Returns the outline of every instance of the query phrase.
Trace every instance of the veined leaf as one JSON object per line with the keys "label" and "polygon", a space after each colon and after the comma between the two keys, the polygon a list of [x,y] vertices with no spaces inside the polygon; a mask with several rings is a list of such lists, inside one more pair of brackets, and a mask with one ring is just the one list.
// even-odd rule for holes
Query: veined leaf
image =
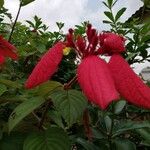
{"label": "veined leaf", "polygon": [[125,121],[127,122],[122,122],[114,126],[113,135],[113,137],[123,133],[126,131],[138,129],[144,128],[148,127],[146,128],[150,128],[150,122],[148,121],[139,122],[131,121]]}
{"label": "veined leaf", "polygon": [[78,143],[84,147],[85,149],[86,150],[99,150],[99,148],[95,146],[92,142],[86,141],[86,140],[81,138],[77,138],[76,142],[77,140],[77,144]]}
{"label": "veined leaf", "polygon": [[17,82],[5,79],[0,79],[0,83],[1,83],[9,87],[16,88],[21,88],[23,86]]}
{"label": "veined leaf", "polygon": [[58,90],[60,91],[53,92],[50,97],[51,97],[54,104],[54,105],[58,111],[60,111],[63,117],[70,127],[73,123],[74,123],[81,117],[83,112],[87,105],[87,102],[85,98],[81,92],[76,90]]}
{"label": "veined leaf", "polygon": [[142,138],[146,141],[148,141],[146,142],[150,144],[150,128],[148,129],[142,128],[144,129],[137,129],[136,132],[141,135]]}
{"label": "veined leaf", "polygon": [[1,84],[0,85],[0,96],[5,92],[7,91],[7,87],[5,85]]}
{"label": "veined leaf", "polygon": [[48,81],[40,85],[32,90],[29,91],[29,93],[31,93],[35,95],[44,96],[51,92],[57,88],[62,87],[62,84],[58,82],[54,81]]}
{"label": "veined leaf", "polygon": [[9,132],[25,117],[29,114],[35,109],[39,107],[41,104],[45,102],[43,98],[39,97],[35,97],[30,99],[25,101],[16,107],[12,113],[9,118],[8,124],[9,128]]}
{"label": "veined leaf", "polygon": [[23,144],[24,140],[26,137],[26,135],[22,133],[16,132],[12,132],[10,135],[6,134],[3,135],[3,137],[0,141],[0,150],[21,150],[23,148]]}
{"label": "veined leaf", "polygon": [[68,135],[60,128],[53,127],[49,128],[49,129],[45,131],[40,133],[41,132],[39,132],[34,133],[28,136],[24,143],[24,145],[23,150],[70,150],[71,148],[69,139]]}
{"label": "veined leaf", "polygon": [[118,139],[114,141],[112,146],[113,146],[115,150],[136,150],[136,147],[134,143],[128,140],[122,140]]}

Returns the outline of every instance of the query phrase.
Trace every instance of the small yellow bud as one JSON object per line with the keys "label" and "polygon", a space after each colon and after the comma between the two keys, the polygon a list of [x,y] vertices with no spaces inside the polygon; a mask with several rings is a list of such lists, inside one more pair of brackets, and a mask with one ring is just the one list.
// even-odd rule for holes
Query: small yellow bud
{"label": "small yellow bud", "polygon": [[70,47],[65,47],[63,50],[63,55],[65,55],[65,56],[69,54],[71,49]]}

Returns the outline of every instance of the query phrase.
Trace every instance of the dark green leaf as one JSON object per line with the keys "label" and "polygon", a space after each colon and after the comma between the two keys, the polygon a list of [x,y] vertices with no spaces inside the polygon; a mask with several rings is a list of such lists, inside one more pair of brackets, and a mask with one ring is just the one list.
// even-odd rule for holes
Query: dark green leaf
{"label": "dark green leaf", "polygon": [[103,1],[102,3],[107,7],[109,7],[106,2]]}
{"label": "dark green leaf", "polygon": [[83,146],[85,149],[86,150],[99,150],[99,148],[95,146],[92,142],[87,141],[81,138],[77,138],[76,142]]}
{"label": "dark green leaf", "polygon": [[62,118],[60,112],[52,110],[50,110],[48,114],[49,114],[49,116],[59,127],[64,128],[64,126],[62,122]]}
{"label": "dark green leaf", "polygon": [[114,113],[117,114],[118,114],[122,111],[126,104],[126,101],[122,100],[121,100],[117,102],[114,107]]}
{"label": "dark green leaf", "polygon": [[117,13],[115,17],[115,21],[119,21],[118,20],[123,14],[126,10],[125,6],[124,8],[120,9]]}
{"label": "dark green leaf", "polygon": [[24,138],[25,140],[26,135],[22,134],[24,133],[13,132],[9,135],[5,134],[4,133],[3,138],[4,139],[0,140],[0,150],[22,150],[23,146]]}
{"label": "dark green leaf", "polygon": [[52,127],[47,130],[43,132],[37,132],[30,135],[27,138],[24,143],[24,145],[23,150],[70,150],[71,148],[69,138],[68,136],[62,129],[54,127]]}
{"label": "dark green leaf", "polygon": [[53,92],[50,97],[52,98],[54,105],[58,111],[60,111],[63,117],[68,124],[70,126],[77,121],[81,117],[83,112],[87,105],[87,103],[86,99],[80,91],[74,90],[58,90],[60,91],[56,90],[58,91]]}
{"label": "dark green leaf", "polygon": [[0,79],[0,83],[1,83],[9,87],[16,88],[21,88],[23,86],[17,82],[9,80],[4,79]]}
{"label": "dark green leaf", "polygon": [[136,132],[141,135],[142,138],[146,141],[148,141],[146,142],[150,144],[150,128],[148,129],[143,129],[145,128],[141,129],[137,129]]}
{"label": "dark green leaf", "polygon": [[109,8],[111,8],[113,3],[113,0],[107,0],[107,1]]}
{"label": "dark green leaf", "polygon": [[92,128],[94,129],[92,129],[93,138],[101,140],[102,139],[106,138],[106,136],[97,129]]}
{"label": "dark green leaf", "polygon": [[23,0],[21,6],[25,6],[34,1],[36,0]]}
{"label": "dark green leaf", "polygon": [[0,0],[0,8],[2,8],[4,4],[4,0]]}
{"label": "dark green leaf", "polygon": [[112,22],[111,21],[103,20],[103,23],[107,24],[111,24]]}
{"label": "dark green leaf", "polygon": [[28,92],[34,95],[44,96],[50,93],[54,90],[60,87],[61,89],[62,85],[62,84],[58,82],[54,81],[48,81],[40,85],[34,89]]}
{"label": "dark green leaf", "polygon": [[39,97],[34,97],[30,99],[25,101],[16,107],[12,113],[9,118],[8,124],[9,128],[9,132],[25,117],[29,114],[35,109],[39,107],[41,104],[45,102],[45,100],[43,98]]}
{"label": "dark green leaf", "polygon": [[104,12],[104,13],[110,20],[114,22],[114,18],[112,13],[107,11]]}
{"label": "dark green leaf", "polygon": [[148,121],[134,122],[136,121],[123,121],[125,122],[121,122],[114,126],[113,135],[114,136],[116,136],[130,130],[140,129],[143,128],[147,128],[145,127],[150,128],[150,122]]}
{"label": "dark green leaf", "polygon": [[134,143],[128,140],[122,140],[118,139],[114,141],[112,147],[116,150],[136,150],[136,147]]}
{"label": "dark green leaf", "polygon": [[0,96],[5,92],[7,91],[7,87],[5,85],[1,84],[0,85]]}
{"label": "dark green leaf", "polygon": [[112,125],[112,120],[111,119],[108,115],[104,117],[105,124],[108,134],[110,132]]}

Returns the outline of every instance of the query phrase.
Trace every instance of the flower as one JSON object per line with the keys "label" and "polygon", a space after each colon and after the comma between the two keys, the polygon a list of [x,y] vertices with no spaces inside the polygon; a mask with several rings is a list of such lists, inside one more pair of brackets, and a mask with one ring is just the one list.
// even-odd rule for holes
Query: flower
{"label": "flower", "polygon": [[150,109],[150,88],[144,84],[142,80],[138,77],[130,67],[128,63],[124,60],[124,58],[119,55],[114,54],[111,58],[109,64],[108,64],[112,74],[115,82],[116,88],[120,94],[122,96],[128,101],[135,105],[145,108],[146,108]]}
{"label": "flower", "polygon": [[1,35],[0,37],[0,64],[3,64],[5,60],[5,57],[9,57],[14,60],[17,60],[18,58],[18,56],[16,52],[16,48],[2,37]]}
{"label": "flower", "polygon": [[84,93],[90,101],[98,105],[102,109],[106,109],[106,108],[111,101],[112,103],[112,100],[117,100],[119,97],[114,85],[114,82],[111,76],[106,62],[97,56],[93,55],[92,55],[83,59],[81,63],[78,67],[77,71],[78,77],[78,81]]}
{"label": "flower", "polygon": [[73,36],[73,32],[69,32],[68,37],[71,37],[67,43],[69,45],[73,45],[73,47],[78,55],[81,59],[81,62],[77,69],[77,71],[78,81],[81,88],[88,99],[90,101],[97,105],[102,109],[106,109],[106,108],[111,101],[119,99],[118,93],[115,88],[114,82],[111,76],[111,74],[108,67],[106,62],[99,57],[97,55],[101,54],[102,50],[99,44],[99,37],[97,31],[93,29],[91,25],[88,25],[87,28],[86,34],[86,38],[80,37],[82,36],[77,36],[75,39]]}
{"label": "flower", "polygon": [[121,36],[113,33],[109,33],[104,32],[103,34],[102,32],[99,36],[100,44],[103,51],[103,53],[109,53],[107,54],[118,53],[125,52],[125,39]]}
{"label": "flower", "polygon": [[124,38],[120,36],[113,33],[104,33],[100,35],[100,43],[102,47],[102,52],[107,54],[111,55],[111,58],[108,64],[110,70],[115,83],[116,88],[120,95],[126,99],[126,100],[135,105],[145,108],[150,108],[150,88],[144,84],[142,80],[137,76],[126,61],[120,54],[121,53],[125,51],[125,42]]}
{"label": "flower", "polygon": [[62,59],[63,55],[64,44],[61,42],[56,43],[52,48],[51,48],[47,51],[41,59],[33,70],[26,82],[25,85],[26,88],[28,89],[33,88],[42,83],[46,81],[51,78],[51,77],[57,70],[59,64]]}

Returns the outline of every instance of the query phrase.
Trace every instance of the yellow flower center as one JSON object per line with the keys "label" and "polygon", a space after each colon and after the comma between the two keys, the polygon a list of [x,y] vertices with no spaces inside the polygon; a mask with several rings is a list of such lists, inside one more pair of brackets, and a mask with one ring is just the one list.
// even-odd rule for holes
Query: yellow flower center
{"label": "yellow flower center", "polygon": [[71,49],[70,47],[65,47],[63,50],[63,55],[65,55],[65,56],[69,54]]}

